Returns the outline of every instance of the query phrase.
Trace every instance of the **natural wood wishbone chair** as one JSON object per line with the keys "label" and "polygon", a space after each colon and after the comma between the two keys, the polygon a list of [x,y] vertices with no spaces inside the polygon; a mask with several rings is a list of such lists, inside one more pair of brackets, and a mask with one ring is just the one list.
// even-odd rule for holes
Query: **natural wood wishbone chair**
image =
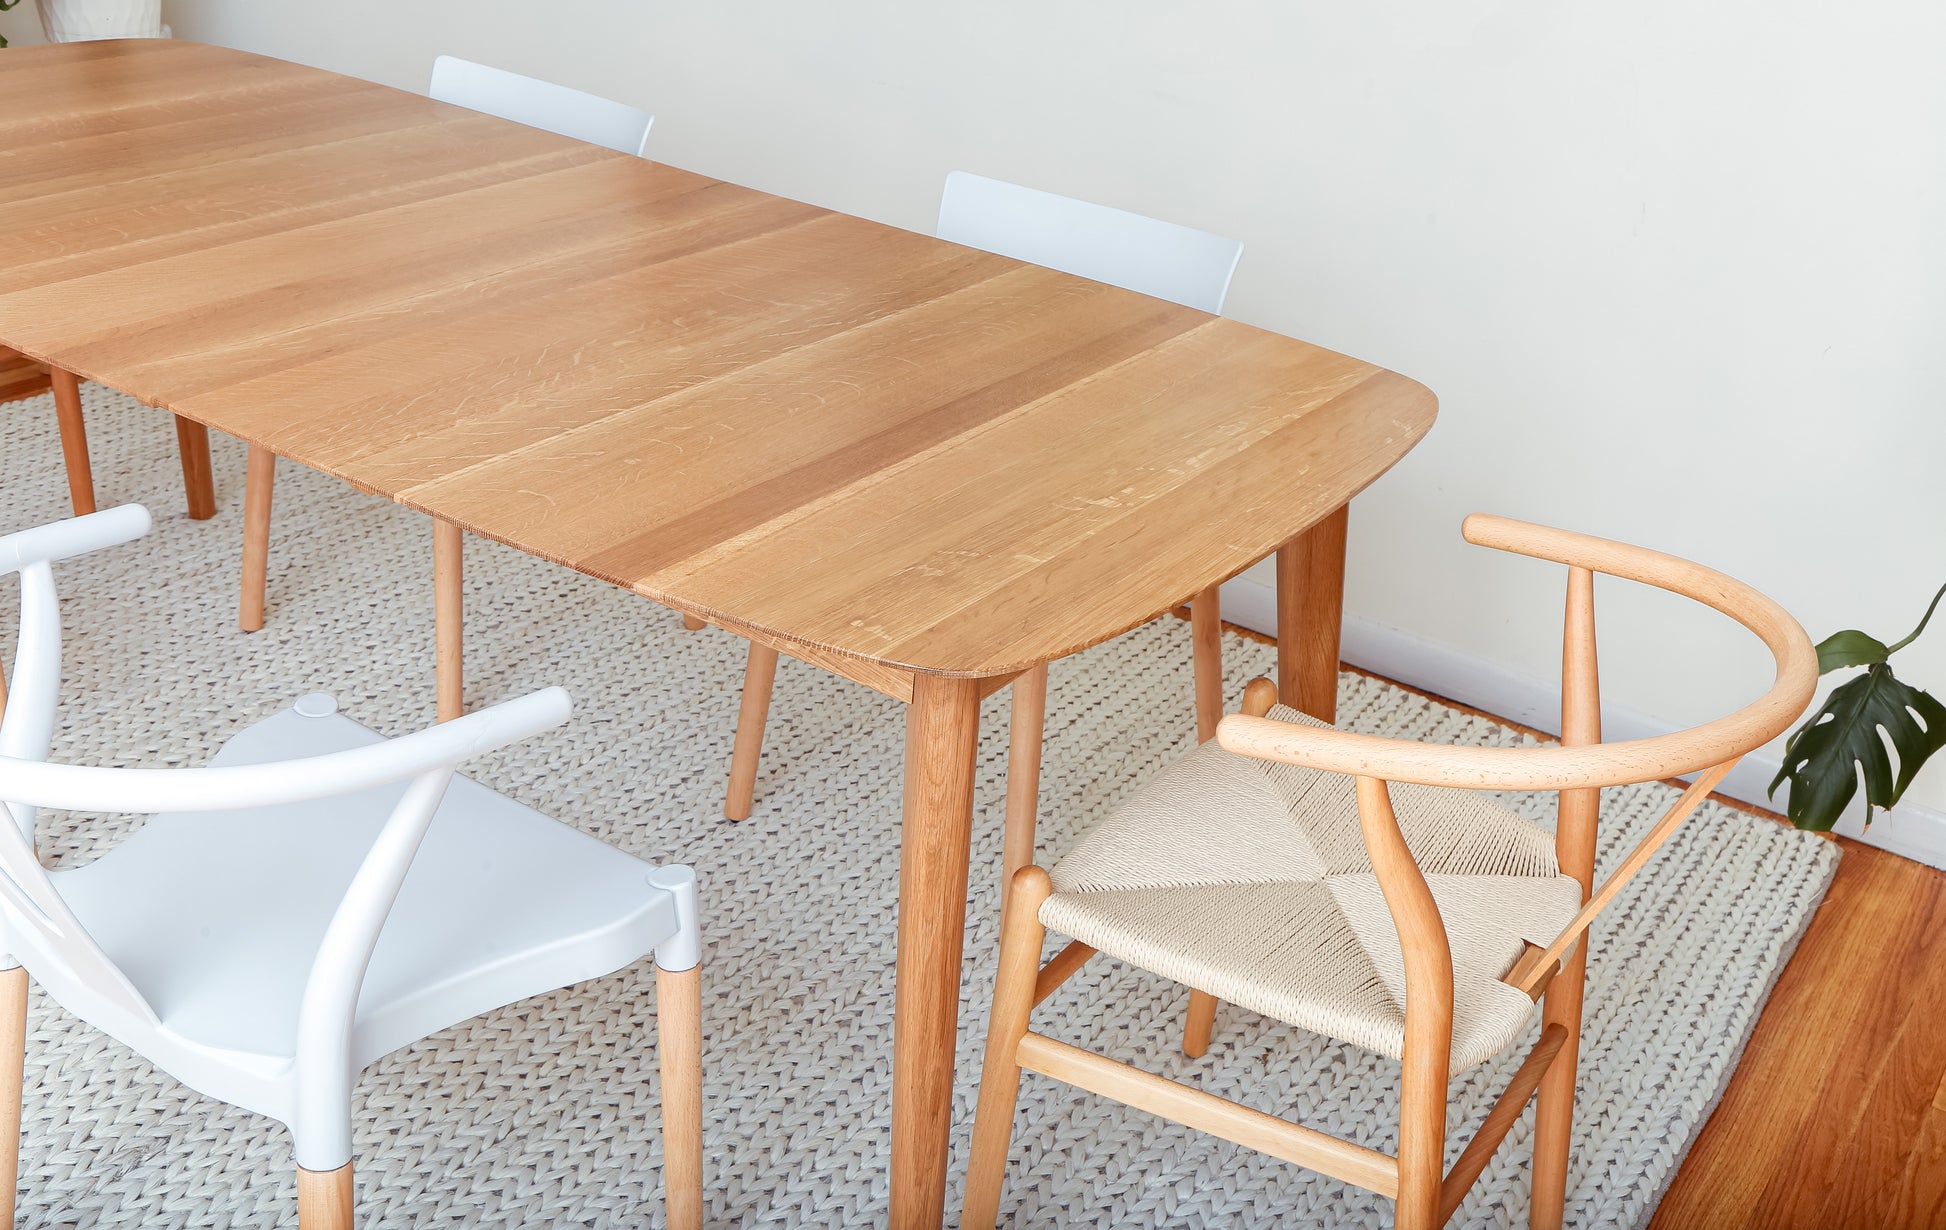
{"label": "natural wood wishbone chair", "polygon": [[[1051,872],[1032,865],[1018,872],[1008,902],[962,1222],[966,1230],[995,1225],[1021,1070],[1050,1076],[1396,1199],[1397,1226],[1428,1230],[1446,1222],[1538,1089],[1531,1225],[1553,1230],[1563,1217],[1589,927],[1743,755],[1783,732],[1805,709],[1817,680],[1816,653],[1797,621],[1767,597],[1719,572],[1658,552],[1503,518],[1475,514],[1464,523],[1468,541],[1568,565],[1561,745],[1530,749],[1436,746],[1340,731],[1276,704],[1275,686],[1260,678],[1247,689],[1242,714],[1223,719],[1216,739],[1169,768],[1087,835]],[[1397,1157],[1309,1129],[1094,1054],[1030,1029],[1030,1012],[1099,950],[1192,987],[1184,1051],[1203,1054],[1219,998],[1402,1060]],[[1680,593],[1730,616],[1761,638],[1775,657],[1776,682],[1756,703],[1701,727],[1648,739],[1601,744],[1593,601],[1597,571]],[[1600,789],[1697,773],[1697,778],[1598,890],[1593,882]],[[1508,1049],[1540,1001],[1542,1034],[1449,1172],[1444,1166],[1449,1076]],[[1557,790],[1559,823],[1554,837],[1473,791]],[[1074,940],[1042,967],[1043,936],[1050,927]]]}

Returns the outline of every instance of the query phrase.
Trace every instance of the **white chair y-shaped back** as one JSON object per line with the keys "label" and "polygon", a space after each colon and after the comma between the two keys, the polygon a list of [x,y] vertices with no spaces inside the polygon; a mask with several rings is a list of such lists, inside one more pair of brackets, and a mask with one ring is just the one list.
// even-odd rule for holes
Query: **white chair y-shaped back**
{"label": "white chair y-shaped back", "polygon": [[[145,508],[130,505],[0,538],[0,574],[20,574],[20,645],[0,727],[0,876],[0,1218],[11,1226],[16,1186],[29,972],[63,1006],[201,1093],[285,1122],[294,1134],[302,1230],[344,1230],[352,1224],[351,1091],[360,1071],[379,1057],[482,1012],[617,970],[655,952],[670,1225],[701,1226],[700,998],[696,892],[688,867],[650,865],[456,774],[460,762],[562,724],[571,709],[565,692],[553,687],[411,735],[387,740],[339,713],[330,697],[315,694],[235,735],[204,769],[114,769],[49,763],[62,649],[53,564],[142,536],[151,524]],[[47,871],[35,855],[37,808],[162,813],[86,867]]]}

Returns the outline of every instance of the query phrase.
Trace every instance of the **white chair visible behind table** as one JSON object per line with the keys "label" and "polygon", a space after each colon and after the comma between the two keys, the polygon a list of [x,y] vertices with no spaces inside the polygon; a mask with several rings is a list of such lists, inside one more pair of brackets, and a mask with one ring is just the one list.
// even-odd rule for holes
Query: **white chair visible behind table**
{"label": "white chair visible behind table", "polygon": [[[579,90],[451,56],[436,58],[428,93],[433,99],[639,157],[654,121],[653,113]],[[463,652],[461,634],[463,599],[463,535],[458,525],[434,519],[434,579],[438,629],[439,716],[453,718],[463,710]],[[266,601],[270,521],[276,458],[268,449],[252,444],[247,461],[244,534],[238,620],[244,631],[262,628]]]}
{"label": "white chair visible behind table", "polygon": [[[149,514],[133,505],[0,537],[0,574],[20,574],[19,650],[0,733],[0,921],[0,1065],[0,1215],[11,1225],[16,1189],[29,973],[64,1007],[199,1092],[284,1122],[293,1132],[302,1230],[344,1230],[353,1223],[351,1087],[375,1059],[482,1012],[617,970],[655,952],[668,1208],[671,1226],[701,1226],[700,961],[694,877],[686,866],[655,867],[455,774],[460,762],[561,724],[570,712],[566,692],[547,689],[420,732],[388,740],[340,713],[329,697],[314,694],[234,735],[205,768],[156,770],[49,764],[62,646],[53,564],[141,536]],[[84,867],[47,871],[35,855],[36,808],[158,813],[129,838]]]}
{"label": "white chair visible behind table", "polygon": [[[1241,242],[1185,226],[957,170],[946,177],[936,231],[938,238],[1219,314],[1243,250]],[[1004,882],[1032,859],[1047,675],[1045,663],[1014,680]],[[730,819],[746,819],[750,810],[779,651],[753,642],[749,648],[743,697],[736,730],[725,812]],[[1196,709],[1199,739],[1211,738],[1223,711],[1219,591],[1213,586],[1191,600]]]}

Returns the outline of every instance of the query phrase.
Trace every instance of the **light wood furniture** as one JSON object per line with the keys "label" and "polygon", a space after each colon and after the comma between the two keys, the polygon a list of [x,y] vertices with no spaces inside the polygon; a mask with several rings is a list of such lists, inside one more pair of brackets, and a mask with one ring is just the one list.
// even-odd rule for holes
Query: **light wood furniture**
{"label": "light wood furniture", "polygon": [[[1589,926],[1743,754],[1768,742],[1800,716],[1816,688],[1816,652],[1800,626],[1771,600],[1719,572],[1656,552],[1498,517],[1474,515],[1464,526],[1468,541],[1567,565],[1562,745],[1542,748],[1459,748],[1359,735],[1270,711],[1278,690],[1261,679],[1246,692],[1243,713],[1222,721],[1218,741],[1156,779],[1050,872],[1031,865],[1019,872],[1006,915],[962,1226],[971,1230],[995,1225],[1021,1071],[1036,1071],[1392,1197],[1401,1230],[1429,1230],[1444,1225],[1537,1090],[1531,1225],[1548,1230],[1562,1225]],[[1402,1060],[1397,1155],[1341,1141],[1090,1053],[1029,1028],[1031,1009],[1099,950],[1220,996]],[[1593,595],[1596,571],[1680,593],[1726,614],[1759,636],[1775,658],[1776,681],[1757,702],[1704,726],[1656,738],[1601,744]],[[1696,773],[1695,781],[1598,889],[1592,881],[1600,788]],[[1444,1165],[1450,1069],[1474,1065],[1511,1044],[1538,1001],[1543,1025],[1538,1041],[1449,1171]],[[1558,791],[1558,828],[1552,839],[1511,812],[1495,814],[1470,796],[1431,795],[1425,786]],[[1195,790],[1222,785],[1222,829],[1196,815]],[[1048,928],[1076,936],[1075,956],[1039,963]],[[1208,1019],[1192,1016],[1184,1049],[1197,1055],[1208,1042]],[[1288,851],[1262,838],[1269,833],[1298,834]],[[1344,840],[1354,827],[1362,837],[1362,860]],[[1263,816],[1246,815],[1253,789]]]}
{"label": "light wood furniture", "polygon": [[[907,703],[889,1222],[898,1228],[938,1226],[943,1214],[971,808],[968,790],[981,698],[1033,667],[1119,635],[1296,541],[1279,561],[1341,559],[1344,504],[1404,455],[1433,423],[1435,399],[1418,383],[1365,362],[1204,313],[720,182],[322,71],[177,41],[17,48],[0,77],[0,203],[21,225],[0,228],[0,341],[449,523],[593,575]],[[1298,651],[1336,637],[1340,593],[1334,579],[1293,589],[1279,613],[1287,675],[1330,697],[1337,663]]]}
{"label": "light wood furniture", "polygon": [[[388,740],[338,712],[332,697],[314,693],[234,734],[203,769],[117,769],[47,762],[57,718],[61,642],[54,565],[146,534],[151,519],[139,504],[0,537],[0,573],[19,574],[20,626],[14,688],[0,727],[0,1023],[0,1138],[0,1196],[10,1225],[16,1182],[26,985],[11,967],[23,966],[55,1001],[198,1092],[286,1123],[292,1134],[302,1230],[348,1230],[353,1223],[352,1086],[373,1061],[483,1012],[628,967],[653,951],[658,972],[657,1018],[673,1024],[661,1061],[671,1118],[664,1124],[671,1225],[701,1230],[700,939],[695,878],[688,867],[651,865],[456,774],[460,763],[562,724],[571,712],[566,692],[549,688],[416,733]],[[36,810],[160,812],[86,866],[48,871],[35,853]]]}
{"label": "light wood furniture", "polygon": [[[1241,242],[1192,228],[957,170],[946,177],[935,234],[941,239],[1219,314],[1243,250]],[[1042,663],[1017,676],[1011,691],[1011,746],[1003,860],[1003,901],[1014,872],[1033,860],[1042,730],[1045,718],[1047,663]],[[725,805],[726,818],[748,819],[776,667],[777,650],[754,642],[750,646]],[[1192,600],[1195,717],[1200,740],[1212,737],[1223,708],[1219,587],[1210,586]],[[1336,661],[1335,636],[1328,660]]]}
{"label": "light wood furniture", "polygon": [[[0,405],[52,390],[55,396],[57,417],[72,506],[77,516],[94,511],[97,506],[79,387],[74,374],[47,365],[0,345]],[[189,514],[194,520],[214,517],[215,503],[206,427],[178,417],[176,427]]]}
{"label": "light wood furniture", "polygon": [[[628,154],[640,155],[655,118],[649,112],[559,85],[447,55],[435,59],[428,95],[436,100]],[[433,573],[438,629],[438,714],[443,721],[463,713],[463,538],[457,525],[434,521]],[[238,622],[245,631],[261,630],[265,613],[270,523],[276,454],[254,442],[249,448]]]}

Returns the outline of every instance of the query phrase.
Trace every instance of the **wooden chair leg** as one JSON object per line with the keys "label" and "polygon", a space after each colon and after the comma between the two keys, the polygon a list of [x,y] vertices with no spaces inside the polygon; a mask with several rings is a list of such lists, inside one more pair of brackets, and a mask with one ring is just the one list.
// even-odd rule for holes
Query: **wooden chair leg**
{"label": "wooden chair leg", "polygon": [[318,1172],[298,1168],[299,1230],[352,1230],[354,1220],[353,1167],[349,1162],[334,1171]]}
{"label": "wooden chair leg", "polygon": [[736,821],[747,819],[752,809],[755,782],[777,666],[778,651],[753,641],[749,647],[745,680],[734,738],[733,753],[724,812],[726,818]]}
{"label": "wooden chair leg", "polygon": [[1043,663],[1016,677],[1011,686],[1010,744],[1007,774],[1001,904],[1003,919],[1016,874],[1034,860],[1047,685],[1047,665]]}
{"label": "wooden chair leg", "polygon": [[1016,1053],[1029,1024],[1045,931],[1038,918],[1039,910],[1052,891],[1047,871],[1031,865],[1016,875],[1003,925],[1000,963],[984,1059],[960,1230],[990,1230],[995,1226],[1016,1109],[1020,1072]]}
{"label": "wooden chair leg", "polygon": [[1191,606],[1191,613],[1196,716],[1199,743],[1212,739],[1223,713],[1223,684],[1219,588],[1213,586],[1195,596]]}
{"label": "wooden chair leg", "polygon": [[683,614],[682,619],[683,625],[686,630],[693,632],[703,630],[707,625],[706,621],[693,615]]}
{"label": "wooden chair leg", "polygon": [[1189,1058],[1200,1058],[1206,1054],[1212,1035],[1214,1018],[1219,1002],[1217,998],[1199,990],[1191,989],[1184,1030],[1183,1051]]}
{"label": "wooden chair leg", "polygon": [[464,714],[463,619],[463,559],[464,539],[461,527],[436,518],[433,522],[437,700],[438,718],[442,723]]}
{"label": "wooden chair leg", "polygon": [[682,971],[669,971],[656,967],[658,1047],[660,1059],[665,1200],[669,1230],[701,1230],[703,1223],[703,1142],[700,966]]}
{"label": "wooden chair leg", "polygon": [[268,544],[275,473],[276,455],[264,447],[252,443],[248,449],[238,621],[244,631],[258,631],[263,627],[266,601]]}
{"label": "wooden chair leg", "polygon": [[0,971],[0,1226],[14,1226],[22,1111],[22,1096],[27,1018],[28,976],[24,967]]}
{"label": "wooden chair leg", "polygon": [[1540,1084],[1537,1097],[1529,1225],[1535,1230],[1561,1230],[1564,1218],[1565,1195],[1576,1089],[1578,1052],[1583,1000],[1586,940],[1550,984],[1543,998],[1543,1021],[1548,1025],[1559,1023],[1566,1028],[1566,1038]]}
{"label": "wooden chair leg", "polygon": [[87,440],[77,377],[73,373],[57,368],[49,368],[73,510],[77,517],[97,511]]}
{"label": "wooden chair leg", "polygon": [[177,416],[175,422],[189,518],[198,520],[211,519],[216,512],[208,429],[202,424]]}

